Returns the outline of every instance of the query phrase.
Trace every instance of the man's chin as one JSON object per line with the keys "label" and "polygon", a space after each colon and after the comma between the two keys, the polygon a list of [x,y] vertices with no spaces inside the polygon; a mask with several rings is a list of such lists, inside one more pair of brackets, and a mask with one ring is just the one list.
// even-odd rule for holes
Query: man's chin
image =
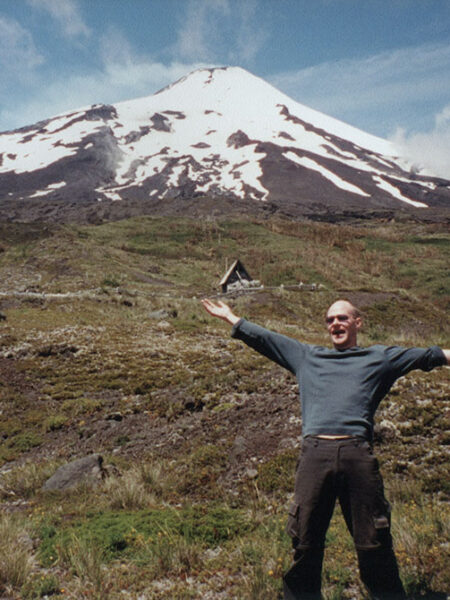
{"label": "man's chin", "polygon": [[347,342],[348,342],[347,336],[343,336],[332,336],[332,341],[333,345],[337,348],[345,347]]}

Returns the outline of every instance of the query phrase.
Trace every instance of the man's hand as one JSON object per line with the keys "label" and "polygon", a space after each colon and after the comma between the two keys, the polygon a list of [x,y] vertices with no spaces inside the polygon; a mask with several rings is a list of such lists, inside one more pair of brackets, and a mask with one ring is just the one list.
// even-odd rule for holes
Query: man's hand
{"label": "man's hand", "polygon": [[221,319],[232,325],[238,322],[241,318],[234,314],[228,305],[222,301],[213,301],[209,299],[203,299],[201,302],[206,311],[213,316]]}

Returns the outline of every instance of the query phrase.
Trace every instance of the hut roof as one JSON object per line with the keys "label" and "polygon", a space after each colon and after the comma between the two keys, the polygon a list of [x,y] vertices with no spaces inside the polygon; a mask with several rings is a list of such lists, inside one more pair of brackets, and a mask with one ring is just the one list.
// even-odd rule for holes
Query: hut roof
{"label": "hut roof", "polygon": [[219,285],[225,285],[233,272],[237,272],[243,275],[250,280],[252,280],[250,276],[243,265],[239,259],[236,259],[229,268],[225,274],[220,281]]}

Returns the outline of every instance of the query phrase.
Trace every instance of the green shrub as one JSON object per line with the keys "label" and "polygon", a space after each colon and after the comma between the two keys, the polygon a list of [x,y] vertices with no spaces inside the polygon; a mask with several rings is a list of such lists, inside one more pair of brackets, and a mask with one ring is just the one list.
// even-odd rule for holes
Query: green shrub
{"label": "green shrub", "polygon": [[84,414],[91,414],[100,410],[102,406],[103,402],[100,400],[83,397],[78,397],[65,400],[61,405],[61,410],[66,414],[75,417]]}
{"label": "green shrub", "polygon": [[44,425],[44,430],[48,432],[49,431],[56,431],[64,427],[67,423],[67,417],[63,415],[56,414],[49,417],[45,420]]}

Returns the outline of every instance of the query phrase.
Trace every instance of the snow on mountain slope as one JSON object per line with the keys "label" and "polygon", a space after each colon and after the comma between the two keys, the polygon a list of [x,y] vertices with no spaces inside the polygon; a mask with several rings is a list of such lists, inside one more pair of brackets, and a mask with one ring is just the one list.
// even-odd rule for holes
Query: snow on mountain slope
{"label": "snow on mountain slope", "polygon": [[0,133],[0,200],[30,200],[44,198],[57,202],[91,202],[99,200],[128,200],[163,203],[174,199],[193,198],[204,195],[274,203],[284,206],[295,213],[311,206],[384,208],[448,206],[450,183],[438,178],[420,176],[409,171],[405,161],[398,157],[392,144],[295,102],[261,79],[239,67],[197,70],[151,96],[119,103],[113,106],[98,105],[72,112],[11,132]]}

